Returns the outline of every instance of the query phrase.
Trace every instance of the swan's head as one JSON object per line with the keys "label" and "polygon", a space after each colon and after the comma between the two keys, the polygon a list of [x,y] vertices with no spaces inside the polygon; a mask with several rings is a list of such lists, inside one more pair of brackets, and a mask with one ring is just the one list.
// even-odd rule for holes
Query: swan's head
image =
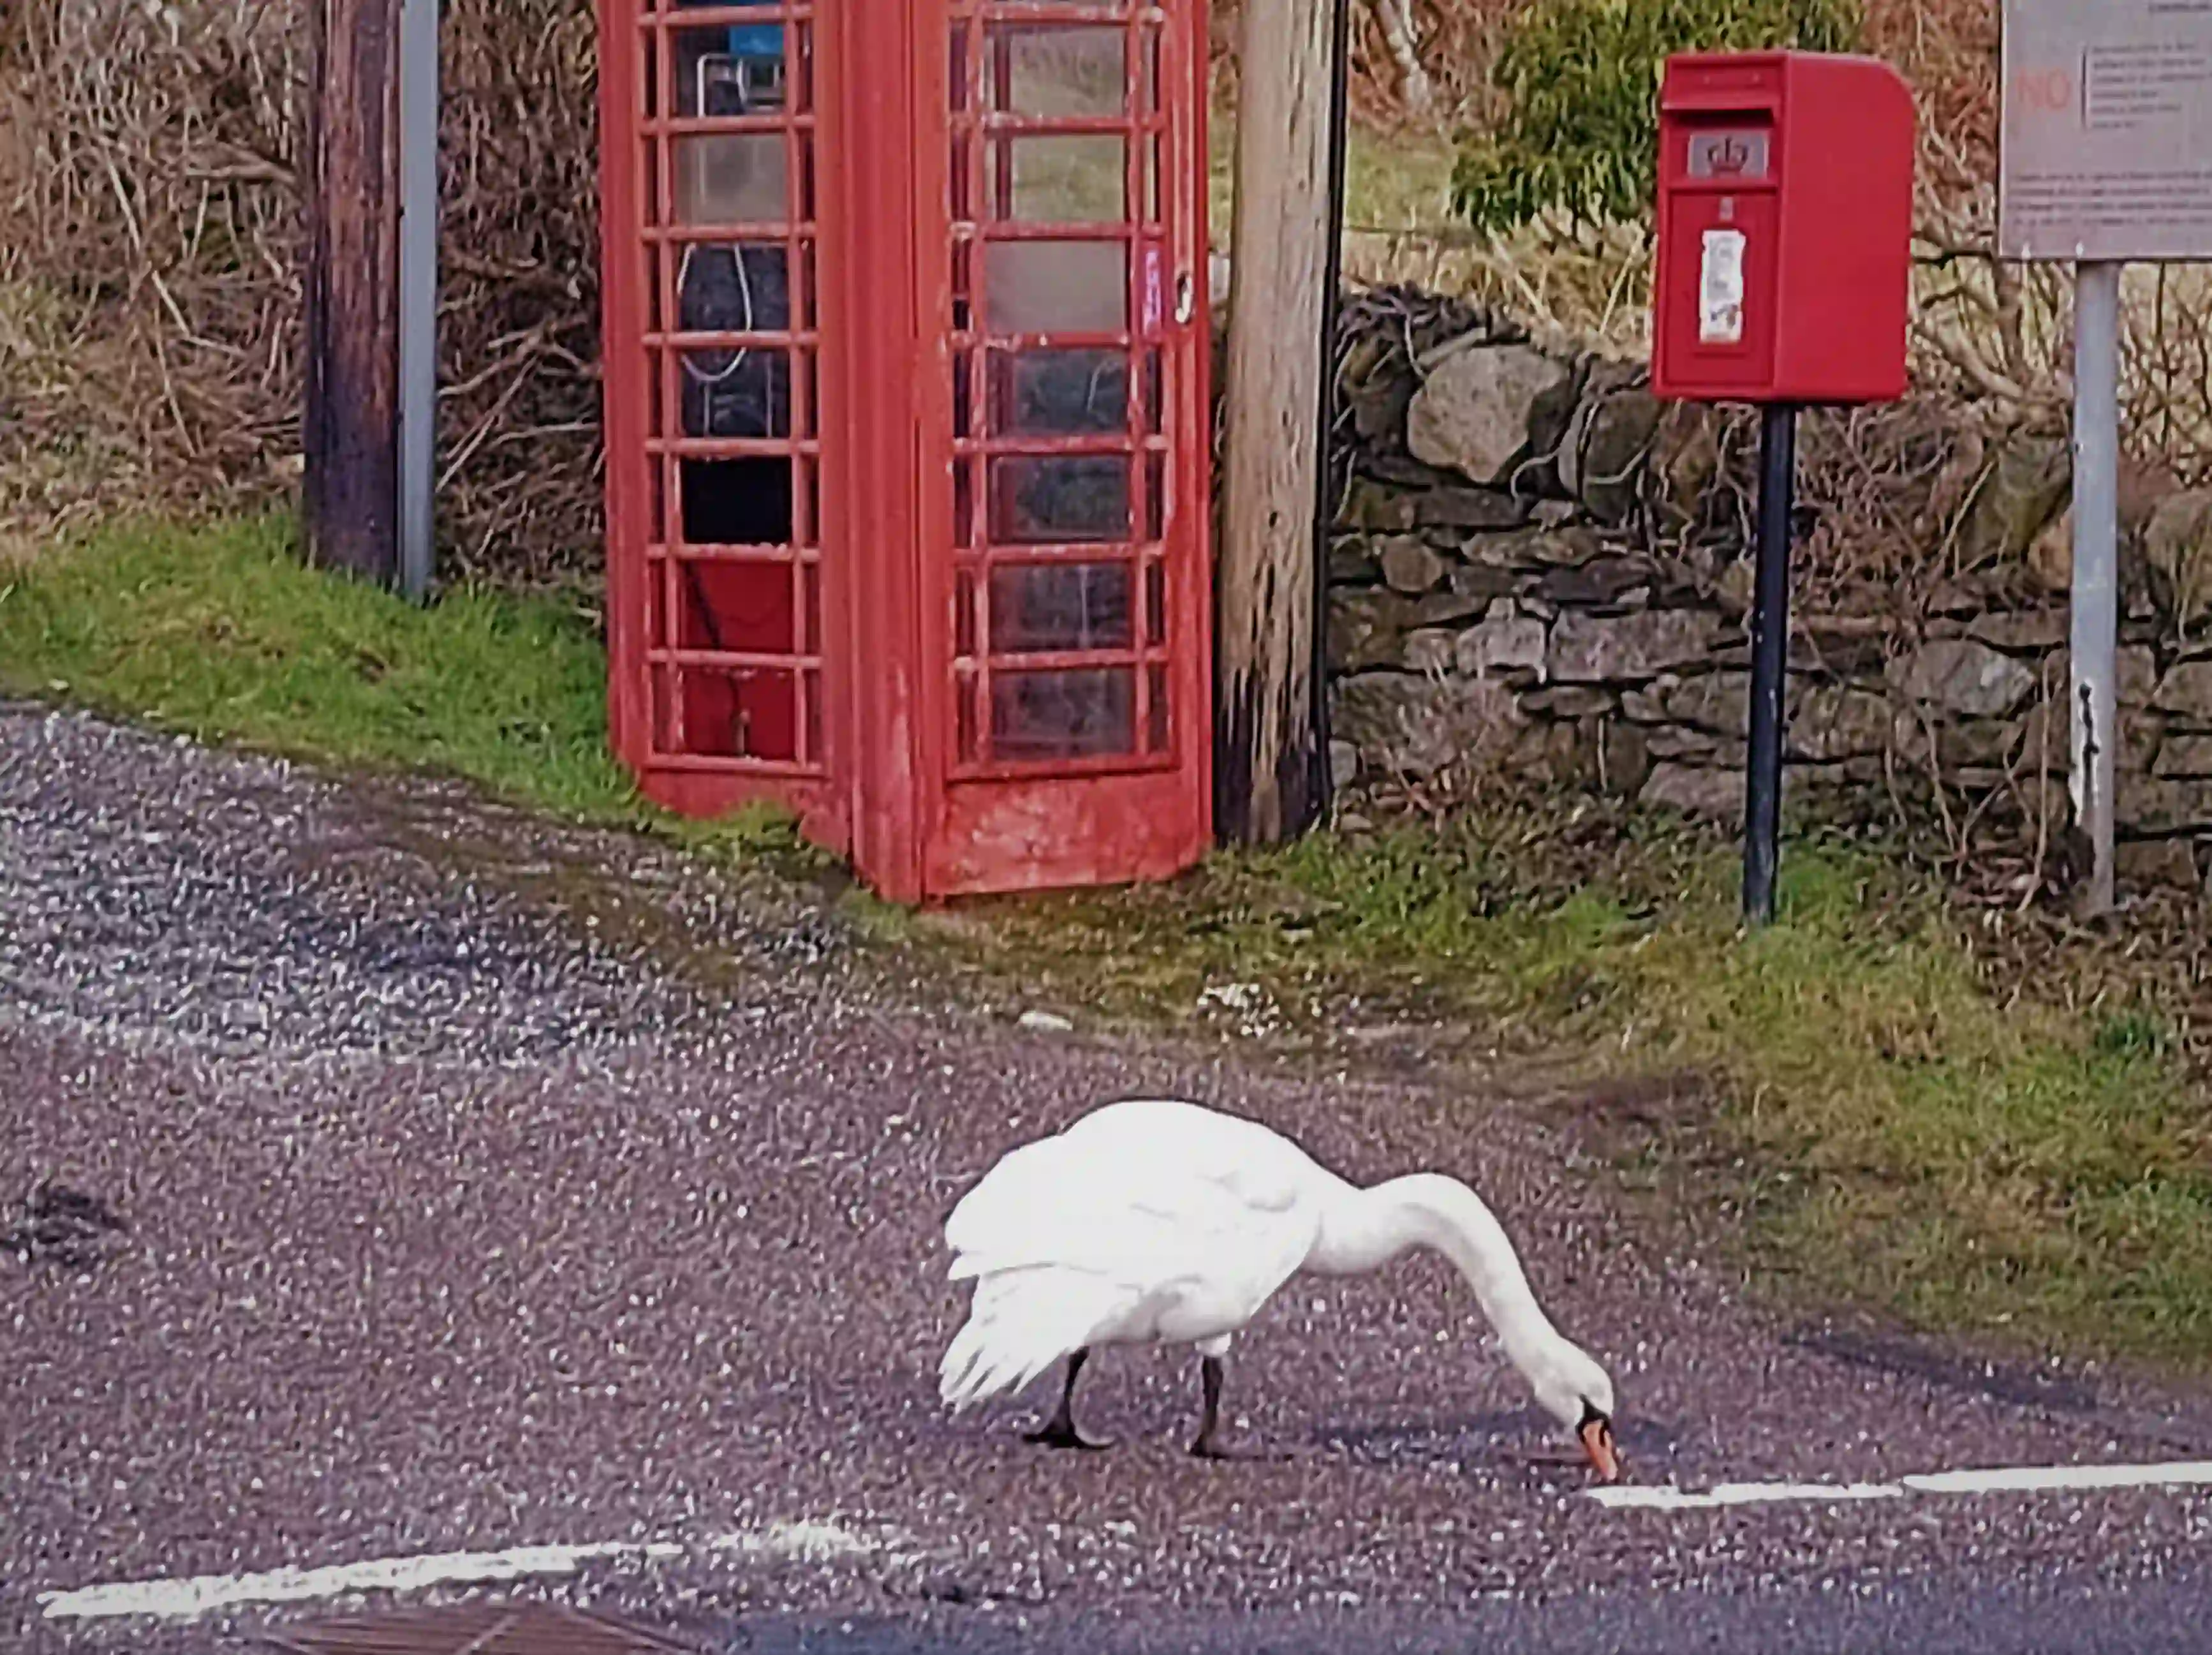
{"label": "swan's head", "polygon": [[1610,1375],[1593,1359],[1573,1343],[1559,1338],[1532,1367],[1530,1374],[1539,1403],[1577,1437],[1596,1474],[1606,1482],[1617,1481],[1622,1464],[1612,1429],[1615,1399]]}

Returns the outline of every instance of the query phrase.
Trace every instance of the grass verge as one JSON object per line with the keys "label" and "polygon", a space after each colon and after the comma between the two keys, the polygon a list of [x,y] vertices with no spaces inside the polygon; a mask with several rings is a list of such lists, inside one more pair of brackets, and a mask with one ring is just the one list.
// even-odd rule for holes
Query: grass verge
{"label": "grass verge", "polygon": [[[1320,835],[1273,855],[1224,856],[1175,886],[975,905],[960,916],[961,948],[1027,994],[1151,1019],[1225,1019],[1271,1039],[1405,1019],[1462,1028],[1508,1058],[1559,1061],[1589,1080],[1693,1070],[1705,1079],[1712,1108],[1691,1132],[1755,1219],[1764,1258],[1820,1293],[1839,1289],[1928,1325],[2201,1363],[2212,1348],[2212,1171],[2203,1098],[2155,993],[2083,995],[2068,1009],[2069,954],[2035,981],[1990,969],[1987,940],[1893,859],[1844,842],[1793,842],[1785,861],[1783,923],[1759,936],[1738,932],[1733,849],[1678,823],[1588,806],[1510,800],[1473,806],[1439,826]],[[649,826],[709,847],[788,848],[789,827],[763,817],[706,831],[676,824],[641,805],[605,748],[603,651],[588,618],[549,601],[460,592],[425,610],[298,565],[289,522],[276,518],[199,528],[118,527],[0,571],[0,691],[71,700],[178,731],[340,765],[443,770],[522,804],[591,821]],[[2133,968],[2154,990],[2154,951]]]}
{"label": "grass verge", "polygon": [[298,561],[293,520],[274,515],[191,527],[145,521],[108,527],[30,558],[0,563],[0,692],[63,699],[196,737],[343,767],[430,771],[464,778],[506,800],[593,823],[647,828],[708,847],[796,851],[790,824],[763,811],[707,828],[665,816],[641,800],[607,747],[605,650],[589,616],[550,599],[461,589],[422,608],[368,585],[308,569]]}

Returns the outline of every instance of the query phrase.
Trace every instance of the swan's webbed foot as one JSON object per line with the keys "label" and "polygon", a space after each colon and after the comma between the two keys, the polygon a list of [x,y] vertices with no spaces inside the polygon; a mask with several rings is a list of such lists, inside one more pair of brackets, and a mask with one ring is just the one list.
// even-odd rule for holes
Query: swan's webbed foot
{"label": "swan's webbed foot", "polygon": [[1077,1379],[1089,1355],[1087,1348],[1079,1348],[1069,1356],[1061,1402],[1051,1420],[1038,1430],[1024,1434],[1024,1440],[1030,1444],[1057,1449],[1098,1451],[1113,1445],[1108,1441],[1095,1441],[1086,1439],[1078,1430],[1073,1419],[1072,1406]]}
{"label": "swan's webbed foot", "polygon": [[1113,1446],[1111,1441],[1088,1439],[1077,1430],[1072,1420],[1063,1415],[1056,1416],[1042,1427],[1024,1434],[1023,1440],[1029,1444],[1054,1449],[1100,1451]]}

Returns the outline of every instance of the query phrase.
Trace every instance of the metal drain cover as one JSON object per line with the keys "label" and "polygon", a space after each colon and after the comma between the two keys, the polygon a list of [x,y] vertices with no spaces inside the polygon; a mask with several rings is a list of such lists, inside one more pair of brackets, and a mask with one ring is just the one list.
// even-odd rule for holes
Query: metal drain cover
{"label": "metal drain cover", "polygon": [[512,1605],[472,1603],[323,1621],[267,1636],[269,1645],[295,1655],[689,1655],[683,1646],[651,1632],[578,1610],[538,1604]]}

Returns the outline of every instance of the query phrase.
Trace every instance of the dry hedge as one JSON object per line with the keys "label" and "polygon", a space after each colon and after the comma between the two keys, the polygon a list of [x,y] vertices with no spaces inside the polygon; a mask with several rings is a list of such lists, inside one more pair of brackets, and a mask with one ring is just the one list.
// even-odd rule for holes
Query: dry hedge
{"label": "dry hedge", "polygon": [[[289,488],[298,470],[301,151],[306,15],[297,0],[36,0],[19,14],[0,64],[0,392],[6,397],[0,514],[21,534],[125,503],[186,511],[230,507]],[[443,532],[461,572],[536,584],[589,574],[599,535],[595,70],[591,0],[450,0],[445,10],[444,274],[441,313]]]}

